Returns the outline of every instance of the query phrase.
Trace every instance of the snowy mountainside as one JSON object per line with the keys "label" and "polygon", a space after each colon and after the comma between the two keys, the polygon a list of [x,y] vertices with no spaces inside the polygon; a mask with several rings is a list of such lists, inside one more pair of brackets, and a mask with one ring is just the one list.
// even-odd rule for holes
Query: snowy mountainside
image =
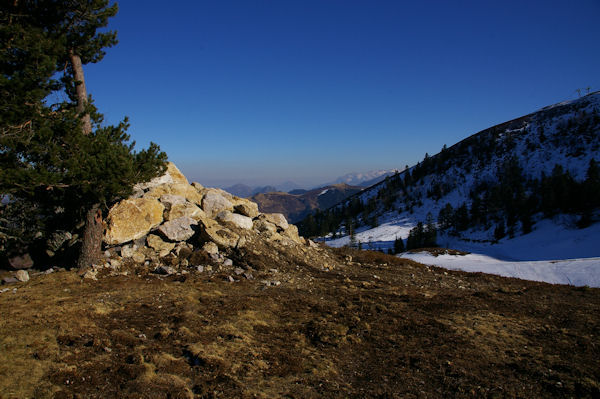
{"label": "snowy mountainside", "polygon": [[339,177],[334,181],[325,185],[331,185],[343,183],[353,186],[357,186],[368,187],[373,185],[383,180],[387,177],[392,175],[397,171],[394,169],[390,170],[380,170],[358,173],[349,173],[345,175]]}
{"label": "snowy mountainside", "polygon": [[[420,222],[438,227],[438,245],[445,245],[450,240],[454,246],[469,242],[481,242],[491,248],[499,242],[516,242],[526,235],[551,225],[561,229],[583,228],[598,222],[599,206],[597,166],[594,161],[600,161],[600,93],[596,92],[580,98],[554,105],[479,132],[436,154],[370,188],[366,189],[323,213],[311,215],[299,225],[305,235],[322,235],[329,245],[338,246],[361,242],[363,247],[390,248],[396,238],[406,239],[410,231]],[[595,255],[600,256],[599,248]]]}

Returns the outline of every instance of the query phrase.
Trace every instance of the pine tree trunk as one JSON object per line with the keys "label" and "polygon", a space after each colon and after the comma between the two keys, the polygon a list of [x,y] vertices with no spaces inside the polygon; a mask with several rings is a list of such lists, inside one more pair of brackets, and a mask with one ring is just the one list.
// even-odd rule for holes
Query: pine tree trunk
{"label": "pine tree trunk", "polygon": [[87,92],[82,64],[80,56],[75,53],[72,48],[69,53],[73,70],[77,97],[77,111],[82,114],[83,128],[83,133],[87,135],[91,133],[92,129],[91,125],[91,121],[89,113],[84,114],[88,99]]}
{"label": "pine tree trunk", "polygon": [[78,261],[78,267],[81,268],[88,267],[98,262],[101,257],[101,249],[103,230],[103,225],[102,212],[99,208],[99,204],[96,204],[87,212],[86,217],[82,246]]}

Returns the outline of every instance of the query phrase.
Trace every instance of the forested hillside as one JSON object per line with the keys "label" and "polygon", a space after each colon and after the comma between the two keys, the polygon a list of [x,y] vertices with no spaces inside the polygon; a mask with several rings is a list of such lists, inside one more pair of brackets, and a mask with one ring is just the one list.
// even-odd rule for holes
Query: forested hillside
{"label": "forested hillside", "polygon": [[[435,243],[436,231],[472,239],[495,241],[507,236],[527,234],[533,230],[537,221],[566,214],[575,227],[586,227],[598,220],[595,213],[600,206],[600,176],[598,165],[600,158],[600,94],[596,92],[578,99],[543,108],[539,111],[484,130],[432,156],[426,155],[422,161],[374,186],[325,211],[311,214],[300,223],[301,233],[307,236],[353,236],[354,230],[373,228],[386,221],[397,219],[408,219],[414,227],[408,243],[413,247],[429,246]],[[406,234],[399,232],[398,237],[407,239]]]}

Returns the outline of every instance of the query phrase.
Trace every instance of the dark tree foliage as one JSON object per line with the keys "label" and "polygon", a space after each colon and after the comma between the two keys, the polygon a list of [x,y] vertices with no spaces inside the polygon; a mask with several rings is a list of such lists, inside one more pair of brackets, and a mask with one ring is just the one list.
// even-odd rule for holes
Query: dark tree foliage
{"label": "dark tree foliage", "polygon": [[433,218],[430,213],[427,218],[428,224],[425,224],[419,221],[416,226],[410,231],[407,240],[406,249],[408,250],[422,248],[426,248],[437,247],[437,228],[433,222]]}
{"label": "dark tree foliage", "polygon": [[[0,192],[8,202],[1,209],[2,215],[15,215],[9,208],[25,207],[36,214],[19,240],[6,240],[4,250],[24,250],[23,246],[30,244],[33,238],[42,239],[57,229],[72,231],[79,229],[91,209],[97,217],[114,202],[130,194],[134,183],[147,180],[164,171],[166,156],[153,142],[147,149],[136,152],[127,132],[127,119],[115,126],[102,125],[103,119],[87,96],[82,100],[81,95],[82,77],[76,77],[75,71],[78,67],[72,63],[74,54],[82,64],[98,62],[104,57],[104,48],[116,44],[116,32],[96,33],[97,29],[106,26],[108,19],[116,13],[116,5],[108,7],[108,0],[71,0],[67,1],[47,0],[22,0],[3,7],[0,11],[0,37],[2,49],[0,59]],[[0,225],[6,237],[12,236],[11,232],[22,224],[18,217],[4,218]],[[68,100],[56,102],[50,100],[63,97],[60,93],[66,93]],[[86,131],[86,118],[94,130]],[[96,241],[92,248],[100,248]]]}
{"label": "dark tree foliage", "polygon": [[397,238],[394,240],[393,253],[396,254],[401,253],[405,251],[405,248],[403,240],[401,238]]}

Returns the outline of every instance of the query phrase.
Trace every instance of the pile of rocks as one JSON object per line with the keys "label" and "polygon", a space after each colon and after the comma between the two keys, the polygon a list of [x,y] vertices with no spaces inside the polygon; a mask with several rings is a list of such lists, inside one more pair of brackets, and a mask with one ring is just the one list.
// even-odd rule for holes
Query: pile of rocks
{"label": "pile of rocks", "polygon": [[154,264],[159,272],[171,271],[173,267],[194,266],[195,259],[208,259],[225,264],[232,263],[222,254],[235,249],[243,248],[255,238],[290,246],[305,246],[314,244],[299,236],[296,226],[289,224],[282,214],[266,214],[259,212],[257,204],[247,199],[236,197],[220,189],[204,187],[198,183],[190,184],[173,163],[169,163],[165,174],[147,183],[136,185],[134,195],[114,205],[109,211],[104,239],[109,264],[116,268],[123,260],[130,259],[138,263]]}

